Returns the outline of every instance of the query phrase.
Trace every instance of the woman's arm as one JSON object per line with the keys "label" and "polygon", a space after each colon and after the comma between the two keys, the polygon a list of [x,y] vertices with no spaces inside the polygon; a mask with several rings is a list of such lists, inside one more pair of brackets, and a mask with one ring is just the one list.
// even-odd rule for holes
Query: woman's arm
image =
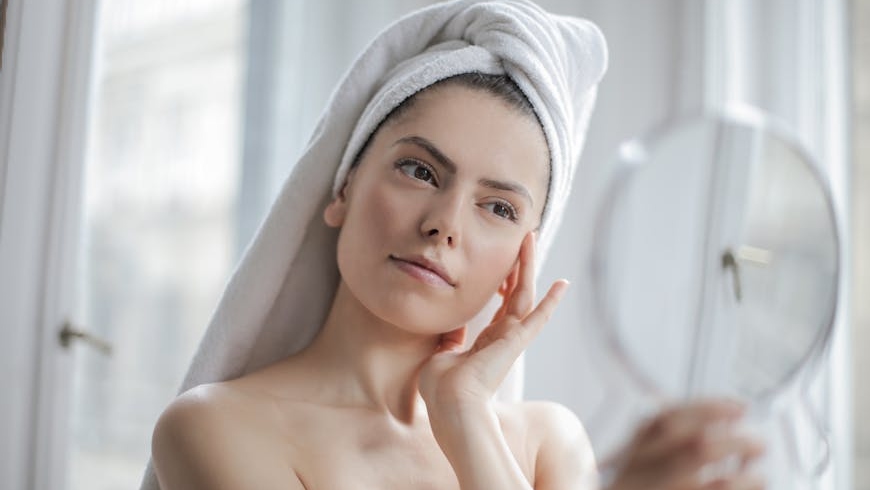
{"label": "woman's arm", "polygon": [[[463,488],[522,488],[540,490],[593,490],[597,488],[597,474],[593,452],[584,428],[573,412],[554,402],[526,402],[510,408],[511,414],[507,414],[505,409],[499,409],[499,419],[488,418],[484,421],[476,421],[469,418],[467,429],[434,429],[437,433],[464,434],[456,440],[439,442],[457,473]],[[515,430],[522,434],[528,454],[528,465],[534,485],[528,482],[515,457],[509,449],[501,428],[506,424],[515,425]]]}
{"label": "woman's arm", "polygon": [[535,431],[540,441],[535,460],[535,490],[593,490],[598,489],[598,474],[594,454],[585,429],[575,414],[564,406],[555,403],[536,402],[528,403],[527,414],[530,432]]}
{"label": "woman's arm", "polygon": [[489,489],[518,490],[529,490],[533,488],[527,479],[515,458],[505,439],[498,417],[492,404],[469,405],[453,410],[429,410],[430,421],[436,440],[454,469],[462,490],[484,490]]}

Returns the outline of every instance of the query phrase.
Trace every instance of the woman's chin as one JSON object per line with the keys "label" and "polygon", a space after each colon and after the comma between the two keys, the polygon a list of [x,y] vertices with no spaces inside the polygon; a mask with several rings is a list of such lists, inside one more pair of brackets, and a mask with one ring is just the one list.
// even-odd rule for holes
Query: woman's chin
{"label": "woman's chin", "polygon": [[406,304],[398,311],[394,309],[384,309],[376,314],[384,321],[407,333],[424,336],[431,336],[444,334],[466,324],[466,321],[453,315],[447,316],[433,308],[408,308]]}

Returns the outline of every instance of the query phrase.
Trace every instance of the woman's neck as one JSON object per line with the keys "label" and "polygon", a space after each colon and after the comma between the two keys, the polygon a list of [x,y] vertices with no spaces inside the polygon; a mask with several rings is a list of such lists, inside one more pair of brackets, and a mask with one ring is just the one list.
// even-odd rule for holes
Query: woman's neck
{"label": "woman's neck", "polygon": [[419,394],[417,380],[419,367],[433,352],[439,340],[439,336],[429,336],[411,333],[387,322],[373,314],[362,305],[342,281],[339,286],[328,316],[321,330],[311,345],[299,354],[316,367],[317,372],[335,385],[335,392],[342,403],[371,407],[388,413],[399,422],[410,424],[426,412]]}

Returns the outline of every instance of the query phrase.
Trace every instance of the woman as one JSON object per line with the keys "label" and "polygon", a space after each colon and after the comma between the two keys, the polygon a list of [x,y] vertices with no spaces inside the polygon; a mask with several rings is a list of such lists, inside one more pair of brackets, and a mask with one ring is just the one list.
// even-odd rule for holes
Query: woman
{"label": "woman", "polygon": [[[340,274],[322,320],[313,328],[314,338],[288,356],[185,392],[165,410],[154,432],[154,466],[162,489],[388,488],[537,489],[593,488],[596,464],[581,424],[571,412],[551,402],[501,403],[494,396],[512,365],[553,311],[568,284],[558,280],[535,306],[536,245],[547,246],[565,199],[597,82],[605,64],[587,63],[580,84],[566,75],[565,58],[535,43],[565,27],[529,3],[507,2],[480,7],[464,1],[434,7],[380,36],[428,39],[367,77],[375,52],[395,53],[376,41],[346,78],[330,107],[346,107],[341,98],[360,78],[372,80],[372,88],[344,97],[366,100],[353,132],[344,131],[329,110],[307,154],[319,155],[319,146],[336,147],[335,133],[346,142],[333,195],[322,207],[322,223],[338,233],[327,237],[306,223],[303,241],[283,271],[272,303],[255,323],[294,332],[304,320],[287,310],[287,298],[295,298],[292,271],[308,267],[305,243],[327,242],[326,253]],[[728,428],[741,411],[727,402],[710,402],[667,411],[641,430],[625,453],[611,488],[758,488],[752,476],[740,470],[718,480],[701,479],[699,470],[708,462],[730,457],[749,462],[759,454],[758,444]],[[502,304],[487,327],[465,348],[466,327],[496,293]],[[552,46],[576,41],[580,52],[604,51],[600,36],[586,24],[586,36],[566,31]],[[280,198],[248,257],[274,249],[266,238],[289,201]],[[561,104],[574,94],[580,107],[574,112]],[[513,37],[487,44],[488,35],[507,32]],[[221,304],[232,303],[243,288],[235,286]],[[247,257],[237,276],[257,264]],[[262,333],[251,349],[267,344]],[[514,57],[529,45],[538,51]],[[536,64],[548,58],[554,70]],[[471,38],[485,41],[456,45]],[[557,80],[540,80],[542,72]]]}

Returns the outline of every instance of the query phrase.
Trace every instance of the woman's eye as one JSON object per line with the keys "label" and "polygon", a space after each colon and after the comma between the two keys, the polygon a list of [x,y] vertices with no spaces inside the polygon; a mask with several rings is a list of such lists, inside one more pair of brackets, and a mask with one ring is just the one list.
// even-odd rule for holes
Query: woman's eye
{"label": "woman's eye", "polygon": [[508,219],[512,221],[518,221],[517,211],[508,203],[502,202],[493,202],[485,205],[485,207],[488,207],[492,213],[499,217],[504,219]]}
{"label": "woman's eye", "polygon": [[436,184],[433,171],[426,165],[420,162],[414,161],[406,161],[399,162],[399,167],[401,171],[410,177],[419,180],[433,184]]}
{"label": "woman's eye", "polygon": [[431,172],[426,168],[421,166],[417,166],[414,171],[414,177],[421,180],[428,181],[432,178]]}

